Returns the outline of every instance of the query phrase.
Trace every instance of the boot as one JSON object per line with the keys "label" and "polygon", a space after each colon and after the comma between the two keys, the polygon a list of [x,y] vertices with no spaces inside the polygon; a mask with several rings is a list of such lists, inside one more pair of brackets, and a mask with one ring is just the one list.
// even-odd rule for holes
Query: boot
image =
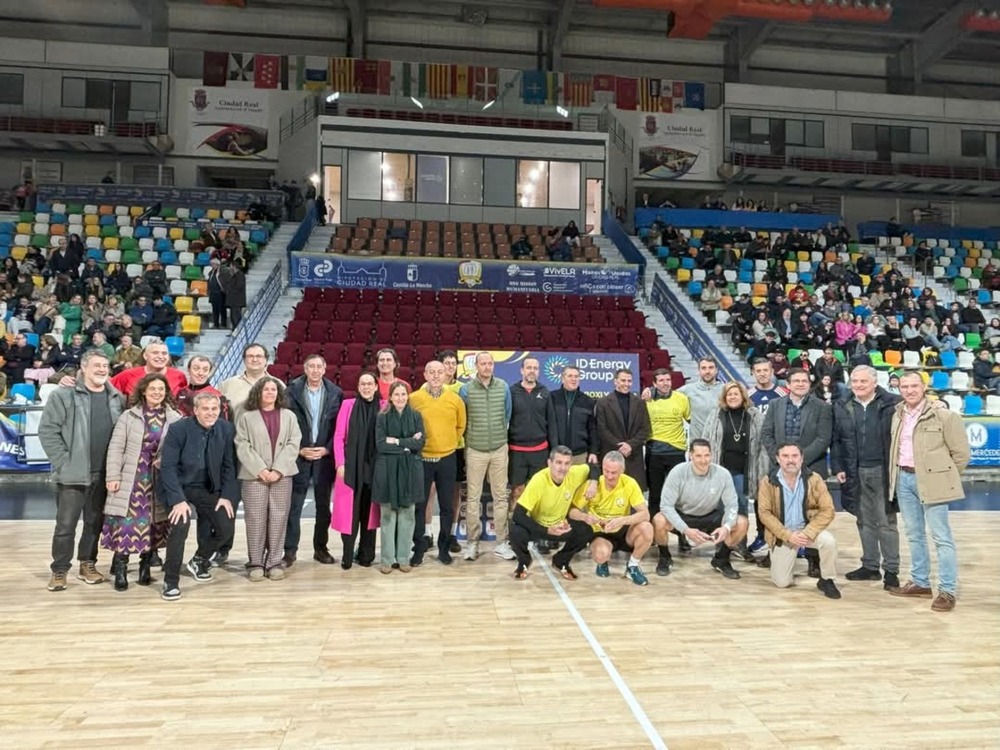
{"label": "boot", "polygon": [[740,578],[740,573],[734,570],[730,562],[731,550],[725,543],[719,543],[716,548],[716,552],[711,562],[711,566],[725,577],[734,580]]}
{"label": "boot", "polygon": [[138,572],[138,585],[147,586],[152,582],[151,573],[151,560],[152,552],[149,552],[140,554]]}
{"label": "boot", "polygon": [[124,591],[128,589],[127,571],[129,558],[127,554],[121,553],[115,553],[113,557],[112,568],[114,576],[114,587],[116,591]]}

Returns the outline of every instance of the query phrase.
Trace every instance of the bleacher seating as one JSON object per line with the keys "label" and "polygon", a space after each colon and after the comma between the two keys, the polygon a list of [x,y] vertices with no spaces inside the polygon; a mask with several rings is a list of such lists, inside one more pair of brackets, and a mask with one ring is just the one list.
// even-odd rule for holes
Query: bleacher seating
{"label": "bleacher seating", "polygon": [[[547,260],[545,240],[552,227],[533,225],[446,222],[396,219],[380,219],[362,218],[354,225],[340,225],[331,241],[328,251],[342,254],[495,259],[512,260],[511,246],[523,234],[532,248],[531,260]],[[572,246],[573,261],[595,263],[604,262],[591,236],[581,233],[579,246]]]}
{"label": "bleacher seating", "polygon": [[[517,294],[482,292],[422,292],[308,288],[288,325],[286,340],[278,345],[272,373],[286,380],[302,374],[301,360],[310,353],[319,352],[326,358],[329,369],[346,390],[352,390],[363,365],[371,365],[373,352],[382,346],[394,346],[401,358],[400,376],[415,385],[421,380],[423,365],[442,349],[518,349],[641,353],[642,382],[650,382],[653,369],[670,367],[670,353],[658,348],[656,331],[646,327],[644,313],[635,310],[632,297]],[[682,374],[675,373],[678,385],[685,381]]]}

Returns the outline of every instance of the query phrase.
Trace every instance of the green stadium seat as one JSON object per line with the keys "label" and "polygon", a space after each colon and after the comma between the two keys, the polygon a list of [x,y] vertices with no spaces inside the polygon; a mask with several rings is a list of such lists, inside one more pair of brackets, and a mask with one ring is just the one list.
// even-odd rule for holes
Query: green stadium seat
{"label": "green stadium seat", "polygon": [[118,227],[113,225],[110,226],[104,226],[100,228],[100,232],[99,234],[102,238],[107,237],[118,237]]}
{"label": "green stadium seat", "polygon": [[123,251],[128,250],[138,250],[138,242],[135,238],[131,237],[125,237],[127,238],[122,238],[119,244],[119,248]]}
{"label": "green stadium seat", "polygon": [[194,281],[203,279],[203,272],[201,267],[194,265],[189,265],[184,268],[183,278],[188,281]]}
{"label": "green stadium seat", "polygon": [[122,252],[122,263],[127,264],[142,264],[142,255],[136,250],[128,250]]}

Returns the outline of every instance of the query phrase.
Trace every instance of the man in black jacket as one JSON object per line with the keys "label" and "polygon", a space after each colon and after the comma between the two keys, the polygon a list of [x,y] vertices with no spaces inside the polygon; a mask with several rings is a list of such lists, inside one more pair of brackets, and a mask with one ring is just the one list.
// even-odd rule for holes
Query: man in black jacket
{"label": "man in black jacket", "polygon": [[293,479],[291,502],[285,538],[284,563],[287,568],[295,563],[301,532],[300,520],[306,494],[311,483],[314,488],[316,518],[313,535],[314,560],[327,566],[336,562],[328,549],[331,514],[331,496],[335,472],[334,462],[331,458],[332,442],[336,419],[343,397],[343,390],[325,377],[327,366],[325,359],[319,354],[311,354],[303,362],[304,374],[291,382],[287,390],[288,406],[297,416],[302,436],[302,440],[297,461],[298,473]]}
{"label": "man in black jacket", "polygon": [[197,530],[198,547],[194,557],[187,563],[186,568],[198,583],[211,580],[210,559],[222,542],[233,536],[235,523],[231,499],[238,496],[235,449],[235,427],[220,419],[220,402],[218,396],[202,391],[194,397],[194,417],[184,418],[171,425],[163,441],[158,479],[158,497],[169,507],[171,527],[167,543],[162,598],[169,601],[180,599],[179,578],[192,509],[209,523],[199,523]]}
{"label": "man in black jacket", "polygon": [[568,364],[561,373],[561,387],[551,392],[548,402],[548,442],[550,446],[566,445],[573,453],[572,464],[576,465],[584,463],[597,464],[597,436],[594,410],[596,403],[594,399],[579,389],[580,375],[579,368]]}
{"label": "man in black jacket", "polygon": [[[508,429],[508,477],[511,490],[510,504],[515,505],[530,478],[546,467],[549,450],[548,406],[550,398],[549,390],[539,383],[540,364],[538,358],[528,357],[522,361],[521,370],[522,380],[510,386],[512,411]],[[548,551],[543,543],[540,550]]]}
{"label": "man in black jacket", "polygon": [[831,468],[841,486],[841,503],[844,509],[855,514],[862,546],[861,567],[846,574],[848,580],[883,580],[880,561],[884,570],[884,584],[887,589],[899,585],[898,577],[900,553],[897,514],[898,507],[888,496],[889,477],[888,472],[892,419],[895,408],[901,398],[877,386],[877,374],[873,367],[862,365],[854,368],[850,377],[852,395],[834,404],[834,431],[831,449]]}
{"label": "man in black jacket", "polygon": [[814,376],[816,382],[821,382],[824,376],[829,375],[833,383],[844,383],[844,370],[843,366],[835,356],[833,347],[829,346],[825,348],[823,356],[818,359],[814,366]]}

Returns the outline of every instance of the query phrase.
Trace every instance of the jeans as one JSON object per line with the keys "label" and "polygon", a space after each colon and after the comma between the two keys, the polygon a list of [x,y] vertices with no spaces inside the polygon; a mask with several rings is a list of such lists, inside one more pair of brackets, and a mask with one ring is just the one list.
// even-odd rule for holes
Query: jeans
{"label": "jeans", "polygon": [[394,564],[409,565],[409,553],[415,520],[415,506],[409,506],[404,508],[394,509],[384,504],[381,508],[381,561],[382,565],[390,566]]}
{"label": "jeans", "polygon": [[105,479],[103,474],[92,474],[90,484],[86,485],[73,485],[57,484],[56,499],[56,523],[52,541],[52,556],[51,571],[55,573],[66,573],[71,569],[76,528],[82,514],[83,520],[83,528],[77,551],[78,562],[97,562],[99,536],[102,530],[106,497]]}
{"label": "jeans", "polygon": [[454,519],[453,505],[452,501],[457,473],[457,453],[453,453],[436,461],[423,460],[425,502],[417,504],[413,536],[415,550],[428,551],[422,549],[423,539],[426,533],[426,510],[431,484],[436,485],[440,518],[440,529],[438,537],[438,548],[440,553],[448,550],[451,530]]}
{"label": "jeans", "polygon": [[858,491],[858,507],[857,524],[862,546],[862,566],[870,570],[880,570],[880,554],[885,572],[899,573],[899,538],[897,524],[897,514],[886,511],[884,472],[883,466],[860,467],[857,485]]}
{"label": "jeans", "polygon": [[748,499],[745,491],[746,481],[746,476],[743,474],[733,474],[732,477],[737,495],[738,507],[738,515],[744,516],[748,516],[749,512],[748,503]]}
{"label": "jeans", "polygon": [[954,541],[948,518],[948,503],[924,505],[919,496],[916,474],[899,471],[897,485],[897,496],[904,522],[907,539],[911,555],[911,580],[919,586],[930,589],[930,559],[926,537],[926,528],[929,528],[935,545],[938,563],[938,590],[956,596],[957,588],[957,561]]}
{"label": "jeans", "polygon": [[647,480],[649,489],[648,500],[650,519],[657,514],[660,509],[662,490],[666,477],[673,468],[685,462],[685,454],[681,451],[666,453],[658,453],[647,450],[646,459]]}
{"label": "jeans", "polygon": [[313,484],[315,492],[316,517],[313,536],[313,550],[317,552],[328,549],[331,515],[331,496],[334,479],[335,469],[330,455],[314,461],[309,461],[301,458],[297,460],[299,472],[293,477],[291,503],[284,546],[286,554],[297,552],[301,536],[301,515],[309,485]]}
{"label": "jeans", "polygon": [[[197,530],[197,539],[198,545],[195,557],[204,560],[209,560],[219,548],[220,540],[231,539],[235,529],[235,520],[230,518],[224,508],[215,509],[220,497],[219,493],[210,493],[203,487],[187,486],[183,488],[186,501],[193,509],[198,519]],[[190,526],[190,520],[171,525],[167,543],[163,569],[164,573],[164,584],[167,589],[177,587],[184,556],[184,549]]]}

